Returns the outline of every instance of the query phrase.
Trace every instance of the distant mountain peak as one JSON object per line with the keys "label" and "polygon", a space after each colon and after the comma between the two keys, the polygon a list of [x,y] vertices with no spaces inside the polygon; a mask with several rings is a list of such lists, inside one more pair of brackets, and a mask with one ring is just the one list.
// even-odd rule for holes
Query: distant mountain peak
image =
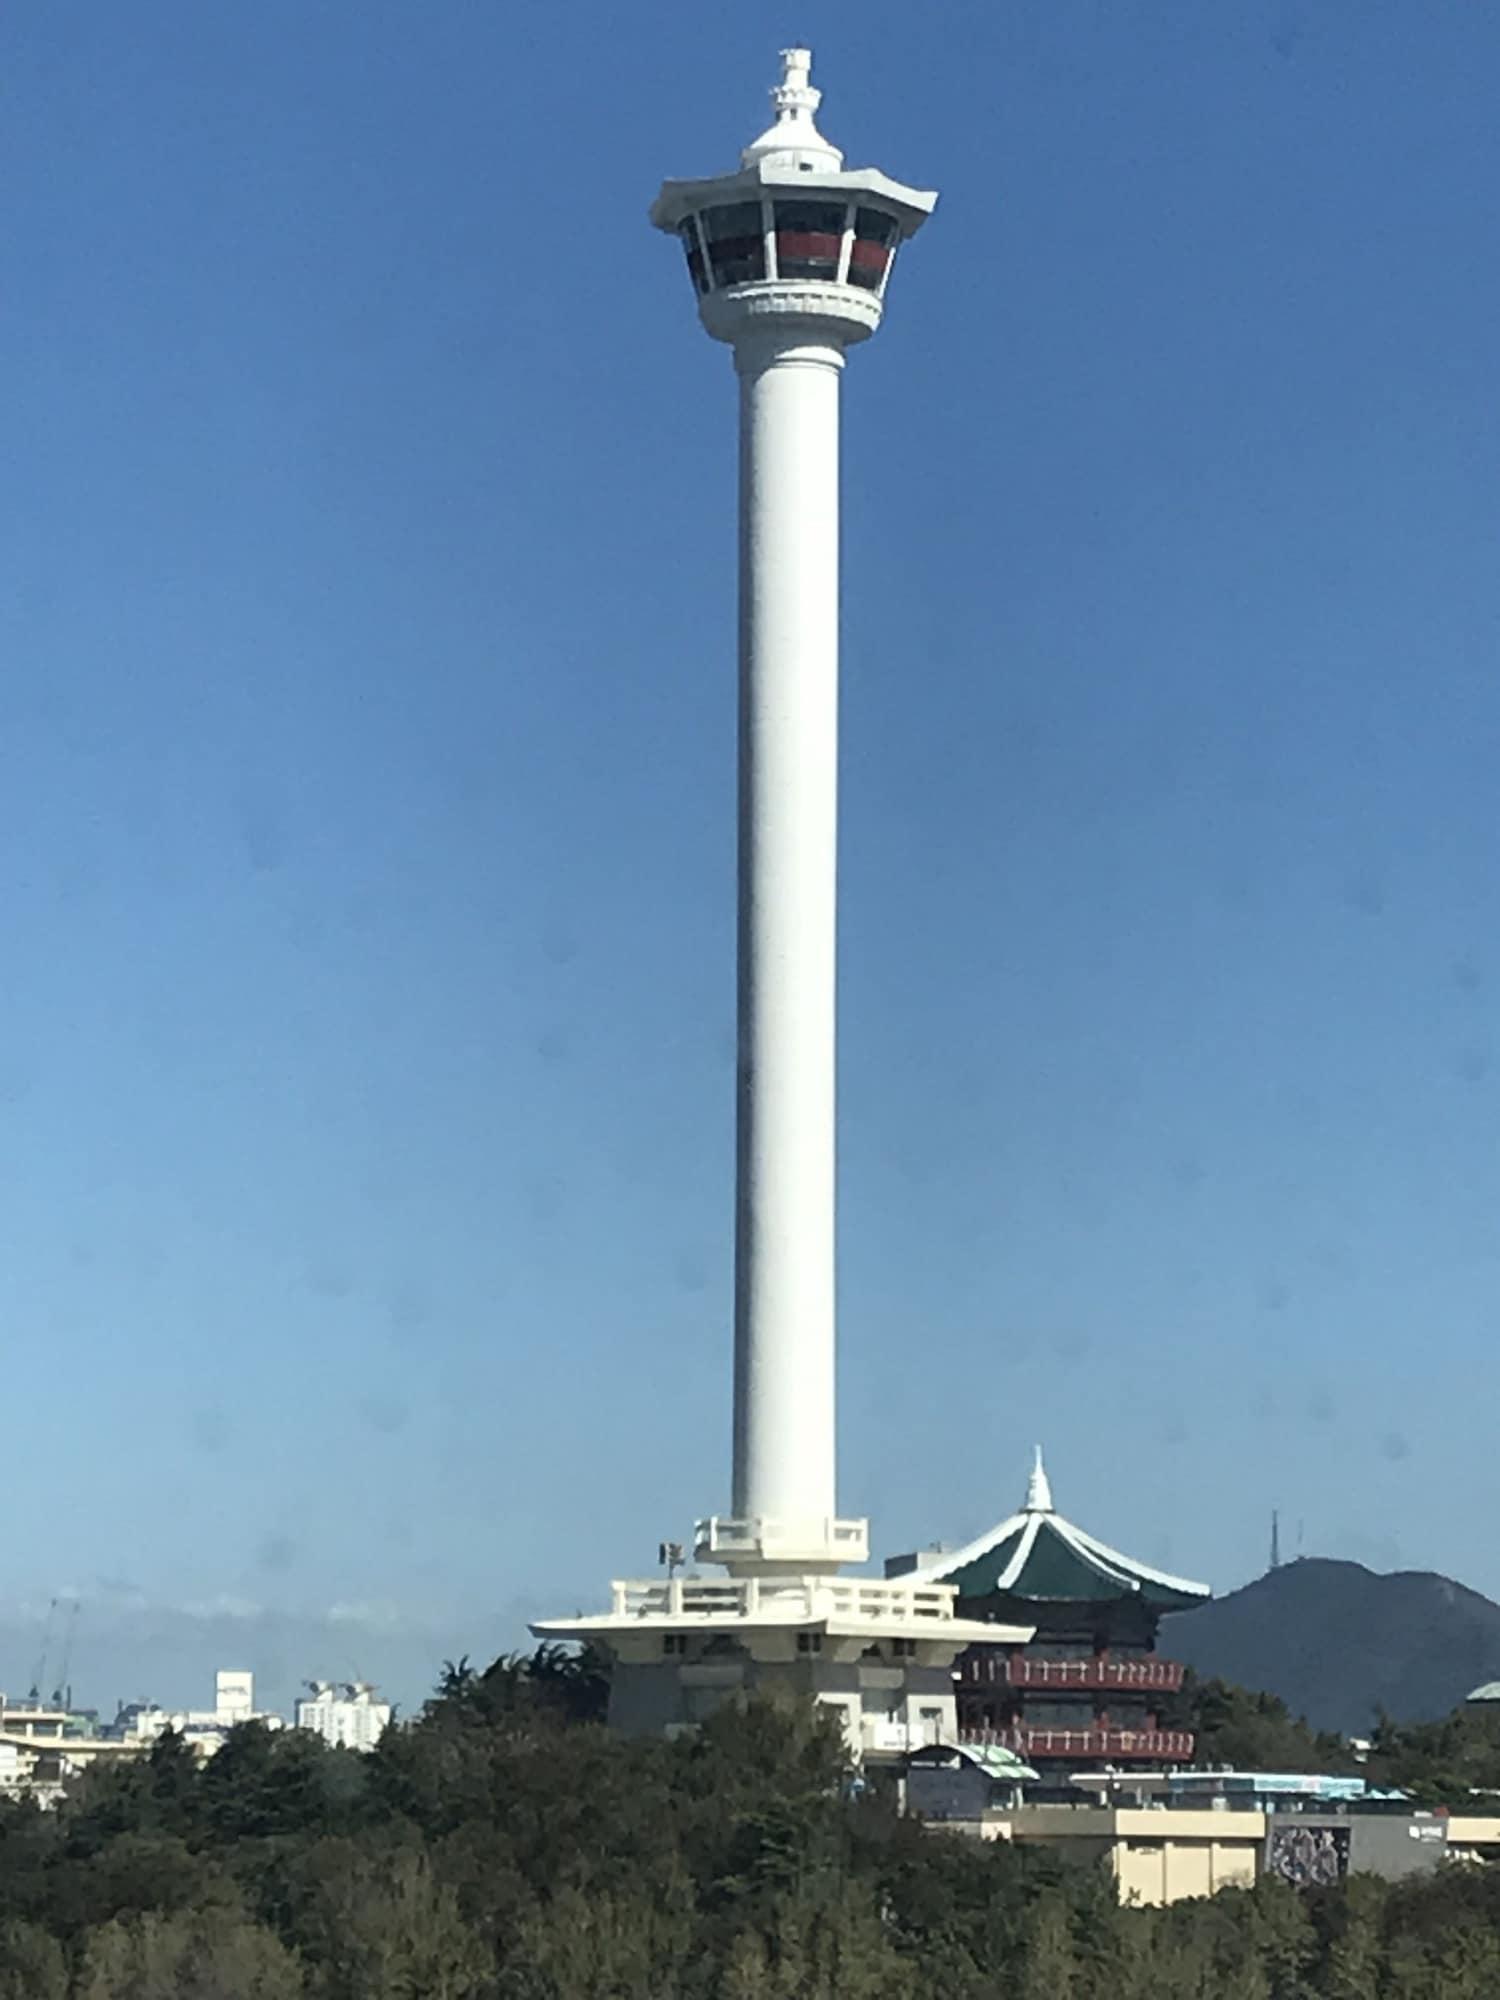
{"label": "distant mountain peak", "polygon": [[1453,1579],[1427,1570],[1379,1573],[1348,1559],[1302,1555],[1224,1597],[1172,1616],[1161,1648],[1199,1673],[1277,1695],[1315,1727],[1350,1734],[1366,1734],[1380,1711],[1404,1722],[1434,1719],[1453,1710],[1476,1685],[1500,1678],[1500,1606]]}

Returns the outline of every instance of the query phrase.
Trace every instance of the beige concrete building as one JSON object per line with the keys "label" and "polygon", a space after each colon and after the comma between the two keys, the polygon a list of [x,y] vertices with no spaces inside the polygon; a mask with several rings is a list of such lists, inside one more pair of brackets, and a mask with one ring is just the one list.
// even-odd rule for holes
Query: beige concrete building
{"label": "beige concrete building", "polygon": [[985,1839],[1044,1844],[1084,1866],[1103,1865],[1114,1881],[1121,1903],[1149,1907],[1212,1895],[1227,1887],[1250,1887],[1266,1873],[1305,1886],[1361,1871],[1393,1880],[1452,1864],[1500,1863],[1500,1815],[1451,1815],[1439,1812],[1353,1812],[1262,1810],[1237,1807],[1023,1805],[991,1808],[972,1818],[934,1822]]}
{"label": "beige concrete building", "polygon": [[1257,1878],[1267,1832],[1266,1814],[1248,1811],[1091,1807],[1040,1806],[1020,1808],[1007,1815],[1005,1838],[1066,1848],[1068,1855],[1084,1863],[1103,1862],[1115,1882],[1121,1903],[1153,1907],[1212,1894],[1227,1886],[1251,1887]]}
{"label": "beige concrete building", "polygon": [[1103,1865],[1116,1884],[1120,1903],[1152,1907],[1213,1894],[1225,1887],[1252,1887],[1262,1869],[1268,1817],[1262,1812],[1039,1805],[988,1810],[974,1820],[949,1819],[941,1825],[983,1839],[1048,1845],[1082,1866]]}
{"label": "beige concrete building", "polygon": [[1500,1814],[1453,1814],[1448,1816],[1446,1824],[1446,1852],[1449,1860],[1492,1863],[1500,1860]]}

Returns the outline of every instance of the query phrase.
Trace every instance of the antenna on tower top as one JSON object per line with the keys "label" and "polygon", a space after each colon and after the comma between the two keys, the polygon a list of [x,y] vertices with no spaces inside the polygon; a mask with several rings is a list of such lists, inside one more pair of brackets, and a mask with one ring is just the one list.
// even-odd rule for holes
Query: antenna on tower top
{"label": "antenna on tower top", "polygon": [[781,163],[811,171],[839,171],[844,155],[826,141],[816,128],[815,117],[823,94],[810,81],[812,51],[804,46],[781,50],[782,78],[769,92],[777,116],[774,124],[742,152],[742,164],[748,168],[763,159],[775,158]]}
{"label": "antenna on tower top", "polygon": [[1279,1510],[1273,1508],[1271,1522],[1270,1559],[1269,1567],[1273,1571],[1280,1567],[1281,1559],[1280,1553]]}
{"label": "antenna on tower top", "polygon": [[793,47],[780,51],[783,68],[782,82],[773,88],[771,93],[773,104],[784,115],[795,115],[796,111],[805,108],[810,114],[816,111],[821,101],[821,93],[810,84],[812,53],[808,47]]}

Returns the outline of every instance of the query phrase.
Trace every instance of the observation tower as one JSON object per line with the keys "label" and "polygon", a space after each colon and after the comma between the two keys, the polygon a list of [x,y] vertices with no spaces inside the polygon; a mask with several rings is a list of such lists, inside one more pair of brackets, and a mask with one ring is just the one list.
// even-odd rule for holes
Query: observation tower
{"label": "observation tower", "polygon": [[809,50],[788,49],[772,100],[776,117],[727,176],[666,182],[650,212],[654,226],[680,239],[704,330],[731,347],[739,386],[739,534],[738,1027],[733,1454],[730,1509],[697,1522],[694,1555],[728,1577],[615,1583],[609,1614],[533,1625],[538,1637],[592,1640],[613,1658],[611,1720],[633,1729],[690,1725],[731,1692],[787,1682],[843,1709],[851,1745],[862,1754],[890,1753],[953,1734],[952,1660],[972,1640],[1024,1642],[1030,1629],[957,1620],[953,1585],[928,1579],[840,1578],[840,1567],[869,1559],[867,1522],[838,1516],[835,1469],[835,1010],[839,598],[839,408],[845,354],[879,328],[899,247],[924,224],[938,199],[871,168],[851,169],[818,129]]}

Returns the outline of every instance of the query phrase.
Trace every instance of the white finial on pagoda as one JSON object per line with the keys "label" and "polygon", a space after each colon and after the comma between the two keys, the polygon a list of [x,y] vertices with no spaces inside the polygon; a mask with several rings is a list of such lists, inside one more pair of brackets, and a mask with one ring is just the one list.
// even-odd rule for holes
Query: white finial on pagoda
{"label": "white finial on pagoda", "polygon": [[811,51],[804,48],[782,50],[783,80],[769,92],[776,111],[776,122],[742,152],[742,165],[747,168],[761,161],[835,172],[842,167],[843,153],[825,140],[815,127],[815,115],[821,102],[821,92],[810,84]]}
{"label": "white finial on pagoda", "polygon": [[1034,1447],[1034,1463],[1028,1482],[1024,1511],[1050,1514],[1054,1509],[1050,1483],[1044,1466],[1042,1449],[1039,1444]]}

